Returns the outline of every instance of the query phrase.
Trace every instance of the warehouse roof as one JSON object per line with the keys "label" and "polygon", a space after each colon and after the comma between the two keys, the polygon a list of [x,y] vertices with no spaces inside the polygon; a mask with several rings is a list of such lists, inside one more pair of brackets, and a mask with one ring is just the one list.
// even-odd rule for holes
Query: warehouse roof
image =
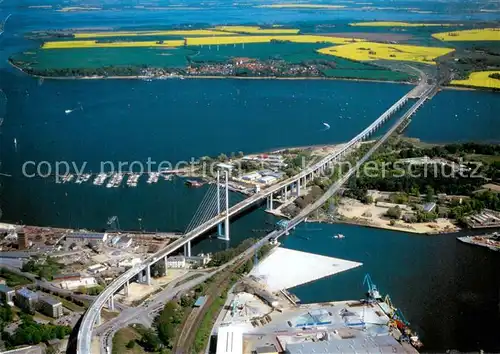
{"label": "warehouse roof", "polygon": [[17,289],[17,294],[30,299],[33,298],[37,298],[38,296],[38,294],[26,288],[22,288],[18,290]]}

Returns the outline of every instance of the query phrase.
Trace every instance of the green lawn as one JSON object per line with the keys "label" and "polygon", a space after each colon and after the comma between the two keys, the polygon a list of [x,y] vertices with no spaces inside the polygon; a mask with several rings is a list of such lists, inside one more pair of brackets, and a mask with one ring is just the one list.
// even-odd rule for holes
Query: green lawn
{"label": "green lawn", "polygon": [[129,326],[121,329],[117,331],[113,338],[113,343],[112,354],[141,354],[146,353],[140,345],[136,343],[133,348],[128,348],[126,347],[130,340],[138,340],[142,337],[135,329]]}

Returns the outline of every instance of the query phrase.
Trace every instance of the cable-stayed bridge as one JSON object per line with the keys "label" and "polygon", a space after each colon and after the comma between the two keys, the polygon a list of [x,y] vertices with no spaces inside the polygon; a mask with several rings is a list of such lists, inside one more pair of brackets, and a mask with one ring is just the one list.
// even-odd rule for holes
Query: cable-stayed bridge
{"label": "cable-stayed bridge", "polygon": [[[139,280],[150,284],[151,278],[151,266],[158,262],[166,262],[168,256],[183,247],[186,255],[190,255],[191,249],[191,241],[204,234],[215,227],[219,227],[219,235],[226,240],[230,237],[229,229],[231,217],[240,213],[251,206],[263,202],[266,198],[268,207],[272,208],[274,195],[283,194],[286,199],[290,192],[299,195],[301,188],[305,188],[306,184],[329,169],[361,142],[373,135],[378,129],[407,103],[410,97],[419,99],[375,145],[348,173],[330,187],[328,191],[315,203],[305,208],[296,218],[292,219],[286,229],[273,231],[258,243],[261,244],[272,237],[279,237],[298,224],[311,212],[339,190],[342,185],[350,178],[363,162],[367,160],[378,147],[436,91],[436,86],[427,85],[423,79],[420,85],[415,88],[396,102],[372,123],[352,139],[339,150],[326,157],[294,176],[258,192],[229,208],[228,199],[228,171],[222,171],[224,175],[224,188],[221,184],[219,172],[215,186],[210,186],[187,229],[184,235],[136,266],[128,270],[110,284],[95,300],[84,315],[78,334],[77,349],[78,354],[91,354],[91,343],[93,326],[100,323],[100,311],[106,304],[110,309],[114,308],[113,295],[123,288],[127,289],[129,282],[137,276]],[[224,234],[221,229],[224,224]]]}

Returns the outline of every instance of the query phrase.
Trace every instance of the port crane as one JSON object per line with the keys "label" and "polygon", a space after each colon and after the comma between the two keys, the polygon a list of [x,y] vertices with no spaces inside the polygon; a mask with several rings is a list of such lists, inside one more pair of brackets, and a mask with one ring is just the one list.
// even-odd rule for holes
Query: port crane
{"label": "port crane", "polygon": [[367,294],[370,300],[377,301],[381,300],[382,298],[376,286],[373,282],[371,278],[370,274],[367,273],[364,278],[363,283],[364,286],[366,284],[368,289]]}

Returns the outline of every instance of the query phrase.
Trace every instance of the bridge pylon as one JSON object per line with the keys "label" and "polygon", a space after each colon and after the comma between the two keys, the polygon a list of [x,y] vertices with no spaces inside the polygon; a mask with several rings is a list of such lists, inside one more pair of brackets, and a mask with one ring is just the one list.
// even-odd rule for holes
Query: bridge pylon
{"label": "bridge pylon", "polygon": [[229,189],[228,185],[229,179],[229,170],[224,170],[225,187],[224,188],[224,206],[226,210],[222,211],[221,204],[221,192],[220,174],[220,170],[217,170],[217,205],[218,209],[217,210],[219,215],[221,214],[225,215],[224,222],[224,227],[221,222],[218,225],[218,238],[227,241],[231,240],[230,239],[229,212]]}

